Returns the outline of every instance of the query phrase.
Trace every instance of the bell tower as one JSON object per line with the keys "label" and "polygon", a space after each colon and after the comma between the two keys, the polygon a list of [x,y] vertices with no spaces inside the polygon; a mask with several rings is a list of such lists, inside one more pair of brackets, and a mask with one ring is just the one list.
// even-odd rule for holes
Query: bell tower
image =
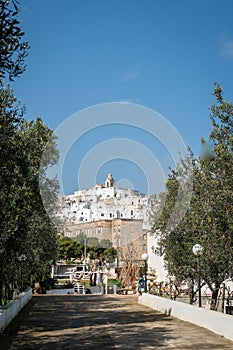
{"label": "bell tower", "polygon": [[112,176],[113,175],[109,173],[105,181],[105,187],[114,187],[115,182]]}

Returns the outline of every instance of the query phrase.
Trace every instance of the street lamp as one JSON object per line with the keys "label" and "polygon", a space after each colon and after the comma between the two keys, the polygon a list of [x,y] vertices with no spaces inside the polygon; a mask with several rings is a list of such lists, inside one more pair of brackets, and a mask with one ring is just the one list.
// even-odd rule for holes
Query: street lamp
{"label": "street lamp", "polygon": [[144,267],[145,283],[145,293],[147,293],[147,261],[149,257],[150,256],[146,253],[143,253],[141,257],[144,262]]}
{"label": "street lamp", "polygon": [[22,264],[27,258],[25,254],[21,254],[18,258],[18,259],[20,263],[20,280],[21,278],[20,285],[20,290],[22,293],[23,289],[23,285],[22,270]]}
{"label": "street lamp", "polygon": [[199,303],[199,307],[203,306],[202,305],[201,298],[201,287],[200,270],[200,257],[203,253],[204,248],[199,244],[195,244],[192,249],[193,253],[197,258],[198,277],[198,287]]}

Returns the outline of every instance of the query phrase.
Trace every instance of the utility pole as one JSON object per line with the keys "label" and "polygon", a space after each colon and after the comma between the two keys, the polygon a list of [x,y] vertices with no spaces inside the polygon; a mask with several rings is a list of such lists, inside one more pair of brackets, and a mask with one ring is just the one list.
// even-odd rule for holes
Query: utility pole
{"label": "utility pole", "polygon": [[86,270],[86,252],[87,246],[86,248],[87,242],[86,236],[84,239],[84,258],[85,272]]}

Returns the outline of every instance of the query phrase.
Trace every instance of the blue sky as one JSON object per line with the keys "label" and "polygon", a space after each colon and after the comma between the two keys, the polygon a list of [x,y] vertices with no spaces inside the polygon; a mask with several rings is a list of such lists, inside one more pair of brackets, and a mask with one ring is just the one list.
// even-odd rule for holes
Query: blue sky
{"label": "blue sky", "polygon": [[[212,92],[213,88],[212,84],[215,80],[223,86],[225,99],[232,100],[233,92],[233,2],[229,0],[218,1],[214,0],[120,0],[116,1],[102,0],[71,0],[67,2],[55,0],[24,0],[21,4],[25,7],[21,14],[22,26],[31,47],[27,61],[27,70],[14,84],[15,95],[27,106],[27,118],[32,119],[40,115],[48,126],[55,129],[70,116],[85,108],[104,103],[115,102],[126,102],[138,104],[157,111],[172,124],[186,144],[198,155],[200,146],[200,138],[208,136],[210,125],[208,108],[213,100]],[[81,138],[72,146],[64,164],[62,179],[65,193],[71,193],[78,188],[77,175],[81,162],[87,153],[101,142],[121,137],[136,141],[153,152],[160,162],[165,174],[167,174],[169,165],[174,165],[152,136],[142,130],[122,125],[108,125],[91,130]],[[118,183],[130,186],[143,192],[147,192],[147,177],[135,162],[115,158],[111,162],[99,164],[99,169],[94,169],[96,181],[102,183],[107,173],[112,172]],[[88,187],[93,184],[82,181],[82,187]]]}

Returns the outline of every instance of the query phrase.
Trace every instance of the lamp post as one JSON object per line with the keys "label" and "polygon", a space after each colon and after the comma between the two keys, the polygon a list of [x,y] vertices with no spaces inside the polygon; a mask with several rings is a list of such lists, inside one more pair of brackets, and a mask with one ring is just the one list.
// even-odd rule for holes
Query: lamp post
{"label": "lamp post", "polygon": [[201,286],[200,269],[200,257],[203,253],[203,247],[199,244],[195,244],[192,249],[193,253],[197,258],[197,262],[198,276],[198,285],[199,307],[203,306],[202,305],[201,296]]}
{"label": "lamp post", "polygon": [[20,263],[20,290],[22,293],[23,289],[23,285],[22,270],[22,263],[28,258],[24,255],[26,254],[21,254],[18,258],[18,259]]}
{"label": "lamp post", "polygon": [[84,268],[86,273],[86,257],[87,253],[86,255],[87,251],[87,239],[85,236],[84,241]]}
{"label": "lamp post", "polygon": [[143,253],[141,257],[144,262],[144,267],[145,283],[145,293],[147,293],[147,261],[149,257],[150,256],[146,253]]}

